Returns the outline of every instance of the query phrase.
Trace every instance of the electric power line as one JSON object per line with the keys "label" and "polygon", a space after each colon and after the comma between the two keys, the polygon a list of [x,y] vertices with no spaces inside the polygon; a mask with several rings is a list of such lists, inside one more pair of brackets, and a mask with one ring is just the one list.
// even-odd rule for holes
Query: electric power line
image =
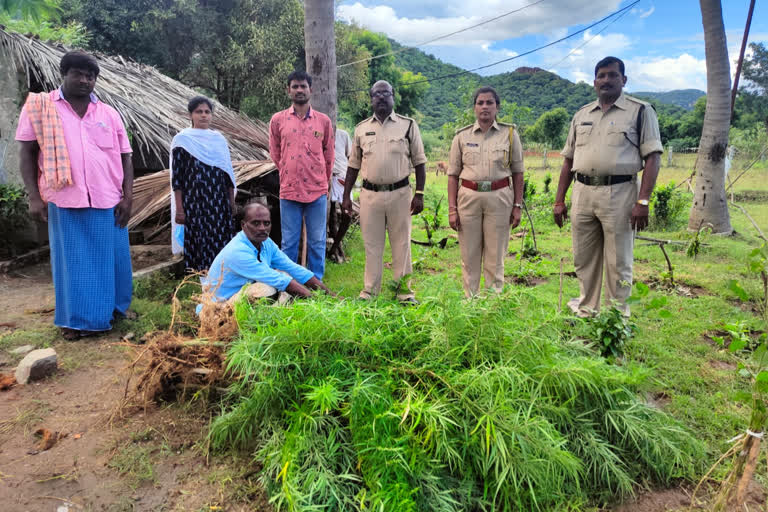
{"label": "electric power line", "polygon": [[412,48],[423,46],[434,42],[440,40],[497,20],[507,16],[524,10],[528,8],[544,2],[546,0],[538,0],[520,8],[510,11],[470,26],[445,35],[439,36],[433,39],[412,46],[406,47],[393,51],[338,65],[337,68],[340,68],[359,63],[373,60],[400,53],[408,50]]}
{"label": "electric power line", "polygon": [[[582,33],[607,20],[615,17],[621,15],[640,2],[640,0],[635,0],[634,2],[575,32],[564,37],[544,45],[514,56],[471,69],[432,78],[427,78],[399,84],[400,86],[439,81],[474,72],[480,70],[489,68],[499,64],[511,61],[534,53],[564,41]],[[343,94],[361,92],[366,92],[370,89],[359,89],[355,90],[340,91]]]}
{"label": "electric power line", "polygon": [[591,42],[604,31],[627,14],[630,11],[626,11],[612,20],[597,32],[589,39],[580,45],[575,48],[570,52],[563,58],[556,63],[546,67],[553,68],[559,66],[563,62],[569,57],[582,48]]}

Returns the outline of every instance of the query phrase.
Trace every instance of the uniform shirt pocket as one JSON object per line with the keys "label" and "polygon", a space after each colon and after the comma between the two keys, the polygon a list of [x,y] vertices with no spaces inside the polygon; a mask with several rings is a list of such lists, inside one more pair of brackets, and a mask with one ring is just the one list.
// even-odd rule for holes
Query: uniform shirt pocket
{"label": "uniform shirt pocket", "polygon": [[110,125],[100,122],[90,122],[86,124],[86,129],[90,140],[102,149],[110,149],[114,147],[114,133]]}
{"label": "uniform shirt pocket", "polygon": [[373,153],[375,144],[375,139],[365,139],[360,142],[363,155],[370,155]]}
{"label": "uniform shirt pocket", "polygon": [[606,135],[607,143],[612,146],[622,146],[628,143],[628,139],[632,145],[637,146],[638,139],[635,127],[628,124],[614,124],[616,125],[609,126]]}
{"label": "uniform shirt pocket", "polygon": [[401,138],[391,137],[387,141],[390,152],[400,155],[407,155],[408,151],[407,141]]}
{"label": "uniform shirt pocket", "polygon": [[462,154],[462,160],[464,164],[472,166],[479,165],[481,160],[480,147],[468,146],[465,145]]}
{"label": "uniform shirt pocket", "polygon": [[490,157],[492,166],[497,167],[509,168],[509,148],[508,144],[503,144],[491,148],[491,153]]}
{"label": "uniform shirt pocket", "polygon": [[593,125],[578,125],[576,128],[576,135],[575,146],[581,146],[586,145],[589,141],[593,129]]}

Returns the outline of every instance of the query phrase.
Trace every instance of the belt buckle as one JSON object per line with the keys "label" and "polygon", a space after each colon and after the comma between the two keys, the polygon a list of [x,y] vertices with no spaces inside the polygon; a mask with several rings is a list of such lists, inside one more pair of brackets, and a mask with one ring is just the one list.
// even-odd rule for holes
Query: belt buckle
{"label": "belt buckle", "polygon": [[477,183],[478,191],[484,192],[488,192],[492,190],[491,185],[492,187],[492,182],[490,181],[478,181]]}

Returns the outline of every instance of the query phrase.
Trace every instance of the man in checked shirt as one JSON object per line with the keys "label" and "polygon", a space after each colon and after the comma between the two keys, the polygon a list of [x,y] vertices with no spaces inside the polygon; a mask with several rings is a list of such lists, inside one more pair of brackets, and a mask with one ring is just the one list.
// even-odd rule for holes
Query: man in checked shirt
{"label": "man in checked shirt", "polygon": [[280,206],[282,241],[281,250],[294,262],[298,262],[298,249],[302,228],[302,219],[306,224],[307,268],[321,281],[324,273],[326,248],[326,212],[327,196],[334,163],[334,134],[332,124],[328,116],[310,107],[312,77],[303,71],[295,71],[289,75],[287,92],[292,102],[292,106],[273,115],[270,122],[270,156],[278,168],[280,180]]}

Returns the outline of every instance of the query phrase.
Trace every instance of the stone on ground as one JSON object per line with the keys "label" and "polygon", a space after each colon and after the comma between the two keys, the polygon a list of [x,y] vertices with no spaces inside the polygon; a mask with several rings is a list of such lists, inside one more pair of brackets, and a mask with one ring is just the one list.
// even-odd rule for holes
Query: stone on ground
{"label": "stone on ground", "polygon": [[53,348],[35,350],[27,354],[18,365],[15,372],[16,379],[19,384],[26,384],[30,381],[41,379],[53,373],[57,370],[57,355]]}

